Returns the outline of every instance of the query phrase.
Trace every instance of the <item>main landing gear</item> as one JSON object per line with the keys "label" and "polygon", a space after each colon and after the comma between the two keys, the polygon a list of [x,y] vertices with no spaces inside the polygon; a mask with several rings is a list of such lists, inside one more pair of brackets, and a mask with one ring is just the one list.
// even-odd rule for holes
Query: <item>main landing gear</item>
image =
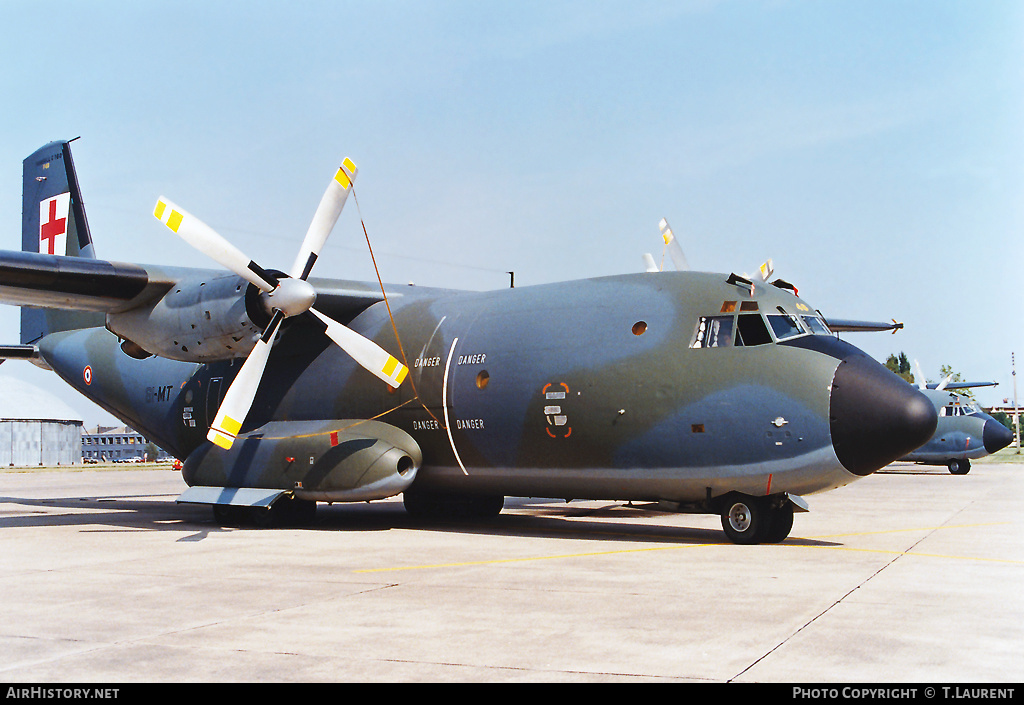
{"label": "main landing gear", "polygon": [[763,497],[754,497],[738,494],[733,494],[725,497],[720,504],[722,525],[726,535],[733,543],[747,545],[762,543],[779,543],[787,538],[793,526],[794,504],[787,495]]}

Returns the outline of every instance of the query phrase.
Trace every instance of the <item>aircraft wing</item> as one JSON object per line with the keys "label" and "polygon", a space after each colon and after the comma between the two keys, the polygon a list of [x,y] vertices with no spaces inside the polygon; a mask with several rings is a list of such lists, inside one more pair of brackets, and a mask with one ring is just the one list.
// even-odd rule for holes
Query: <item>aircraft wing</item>
{"label": "aircraft wing", "polygon": [[[0,251],[0,302],[12,305],[107,313],[119,313],[152,303],[164,295],[176,284],[186,278],[217,277],[226,275],[222,270],[131,264],[84,258],[42,254],[18,251]],[[352,315],[384,299],[378,288],[354,282],[341,282],[325,279],[310,279],[317,293],[318,307],[338,316]]]}
{"label": "aircraft wing", "polygon": [[899,323],[894,320],[890,322],[876,322],[826,318],[826,322],[829,328],[834,332],[863,332],[884,331],[888,330],[894,333],[904,327],[904,323]]}
{"label": "aircraft wing", "polygon": [[944,384],[940,382],[938,383],[927,383],[927,389],[949,389],[947,390],[958,389],[973,388],[991,386],[998,386],[998,382],[993,381],[991,382],[949,382]]}
{"label": "aircraft wing", "polygon": [[174,272],[169,269],[111,262],[103,260],[15,251],[0,251],[0,302],[16,305],[98,312],[113,312],[124,311],[157,299],[168,291],[187,269]]}

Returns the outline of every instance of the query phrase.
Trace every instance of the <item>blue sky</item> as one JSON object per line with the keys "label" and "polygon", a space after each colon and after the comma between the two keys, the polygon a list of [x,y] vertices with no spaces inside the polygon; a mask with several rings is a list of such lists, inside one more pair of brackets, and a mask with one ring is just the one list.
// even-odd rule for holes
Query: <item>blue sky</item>
{"label": "blue sky", "polygon": [[[903,350],[934,380],[945,363],[972,379],[995,379],[1001,386],[978,393],[985,404],[1012,397],[1011,352],[1024,357],[1017,288],[1024,259],[1024,4],[1012,0],[645,2],[63,2],[0,0],[0,233],[11,250],[20,243],[21,161],[47,141],[80,136],[73,149],[99,257],[144,263],[207,264],[151,216],[156,197],[164,194],[207,222],[265,266],[288,268],[330,175],[346,154],[359,164],[358,199],[385,281],[475,289],[504,288],[513,269],[517,286],[640,271],[644,251],[660,257],[659,218],[668,218],[696,269],[746,273],[771,256],[778,275],[796,284],[807,301],[832,317],[904,321],[899,334],[862,334],[848,338],[878,359]],[[316,276],[374,279],[358,220],[350,202],[315,271]],[[34,368],[6,362],[0,375],[18,375],[51,390],[65,389]],[[0,306],[0,337],[18,340],[17,309]],[[93,422],[95,411],[78,396],[67,400]]]}

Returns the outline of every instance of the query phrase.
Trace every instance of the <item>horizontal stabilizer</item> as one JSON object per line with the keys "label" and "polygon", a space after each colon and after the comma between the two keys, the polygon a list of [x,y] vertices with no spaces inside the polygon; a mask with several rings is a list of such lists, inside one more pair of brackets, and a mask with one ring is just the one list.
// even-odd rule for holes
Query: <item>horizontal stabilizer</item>
{"label": "horizontal stabilizer", "polygon": [[287,491],[283,490],[194,486],[189,488],[176,499],[177,503],[260,507],[268,508]]}
{"label": "horizontal stabilizer", "polygon": [[8,344],[9,345],[0,345],[0,361],[11,359],[20,360],[32,360],[40,358],[38,348],[34,345],[30,345]]}

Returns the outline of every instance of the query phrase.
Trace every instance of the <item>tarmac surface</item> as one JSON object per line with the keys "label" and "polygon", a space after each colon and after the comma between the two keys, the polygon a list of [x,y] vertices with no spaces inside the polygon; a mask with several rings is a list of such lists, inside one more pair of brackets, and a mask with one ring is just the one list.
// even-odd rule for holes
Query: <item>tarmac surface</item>
{"label": "tarmac surface", "polygon": [[976,462],[968,476],[952,476],[944,468],[899,464],[836,491],[807,497],[812,512],[797,515],[790,538],[778,545],[739,546],[726,542],[718,517],[669,514],[616,502],[507,499],[505,511],[493,521],[443,525],[415,521],[405,514],[400,499],[352,505],[320,505],[315,527],[303,529],[220,528],[208,508],[175,504],[184,484],[173,470],[0,472],[0,681],[11,683],[258,682],[595,682],[628,681],[818,683],[1014,683],[1024,676],[1024,516],[1024,464]]}

